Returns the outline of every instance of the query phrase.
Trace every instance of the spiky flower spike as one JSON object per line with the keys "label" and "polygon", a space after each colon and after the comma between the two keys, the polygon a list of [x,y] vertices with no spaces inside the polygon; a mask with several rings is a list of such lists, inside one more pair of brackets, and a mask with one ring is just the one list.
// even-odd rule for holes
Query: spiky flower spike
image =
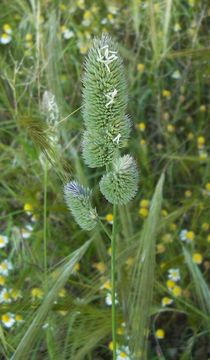
{"label": "spiky flower spike", "polygon": [[137,191],[138,185],[138,176],[137,167],[135,162],[133,158],[129,155],[124,155],[124,156],[115,160],[113,164],[113,170],[109,172],[103,176],[100,182],[100,190],[107,200],[113,204],[125,204],[131,200],[135,195]]}
{"label": "spiky flower spike", "polygon": [[122,60],[117,50],[117,46],[106,33],[99,39],[95,39],[92,47],[89,52],[85,65],[85,73],[83,81],[84,87],[83,94],[84,110],[83,114],[85,125],[87,130],[84,135],[83,148],[83,154],[86,164],[91,167],[98,167],[106,165],[113,160],[116,148],[123,147],[128,138],[130,130],[130,123],[129,119],[125,114],[127,103],[127,98],[126,85]]}
{"label": "spiky flower spike", "polygon": [[76,222],[78,223],[80,227],[86,230],[92,230],[96,226],[97,222],[97,214],[96,210],[92,207],[90,198],[91,196],[91,192],[89,188],[85,188],[79,184],[75,181],[71,181],[64,186],[64,194],[67,205],[74,217]]}

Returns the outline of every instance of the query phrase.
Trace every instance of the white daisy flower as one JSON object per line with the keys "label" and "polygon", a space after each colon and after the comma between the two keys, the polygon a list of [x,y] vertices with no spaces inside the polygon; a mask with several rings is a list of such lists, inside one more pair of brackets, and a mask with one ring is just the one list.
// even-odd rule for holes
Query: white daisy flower
{"label": "white daisy flower", "polygon": [[0,235],[0,248],[4,248],[7,244],[9,240],[8,241],[8,237],[4,235]]}
{"label": "white daisy flower", "polygon": [[173,300],[172,299],[167,297],[163,297],[161,301],[162,306],[165,307],[172,304],[173,302]]}
{"label": "white daisy flower", "polygon": [[186,235],[188,231],[187,229],[183,229],[183,231],[182,229],[179,235],[181,241],[186,241]]}
{"label": "white daisy flower", "polygon": [[23,297],[22,296],[22,295],[20,290],[14,289],[10,289],[10,292],[9,290],[11,298],[15,301]]}
{"label": "white daisy flower", "polygon": [[0,264],[0,275],[3,275],[8,276],[9,272],[9,271],[13,269],[13,266],[11,262],[6,259],[7,260],[2,261]]}
{"label": "white daisy flower", "polygon": [[0,303],[11,303],[11,301],[10,290],[8,290],[5,288],[3,288],[0,293]]}
{"label": "white daisy flower", "polygon": [[117,350],[117,358],[115,359],[120,360],[129,360],[131,359],[130,355],[130,351],[128,347],[129,346],[123,346]]}
{"label": "white daisy flower", "polygon": [[169,269],[168,271],[169,275],[168,273],[168,278],[176,282],[180,280],[180,274],[179,269]]}
{"label": "white daisy flower", "polygon": [[179,234],[181,241],[184,241],[188,243],[192,243],[192,241],[193,241],[195,237],[195,233],[193,231],[185,229],[184,229],[180,232],[180,236]]}
{"label": "white daisy flower", "polygon": [[[105,300],[105,302],[107,306],[111,306],[112,304],[112,297],[111,293],[107,293]],[[118,300],[116,298],[116,293],[115,295],[115,304],[118,304]]]}
{"label": "white daisy flower", "polygon": [[179,71],[180,70],[177,70],[173,72],[172,77],[172,78],[176,80],[180,79],[181,75]]}
{"label": "white daisy flower", "polygon": [[5,33],[2,33],[0,37],[0,43],[4,45],[5,45],[11,42],[12,38],[9,34]]}
{"label": "white daisy flower", "polygon": [[4,327],[9,328],[10,328],[14,325],[15,321],[14,314],[10,313],[5,313],[7,314],[3,314],[1,317],[1,321]]}
{"label": "white daisy flower", "polygon": [[63,36],[65,40],[69,40],[70,38],[74,37],[74,32],[68,29],[65,29],[62,33]]}
{"label": "white daisy flower", "polygon": [[21,230],[21,234],[23,239],[28,239],[30,237],[33,230],[33,227],[29,224],[30,225],[26,225],[24,229],[23,227]]}

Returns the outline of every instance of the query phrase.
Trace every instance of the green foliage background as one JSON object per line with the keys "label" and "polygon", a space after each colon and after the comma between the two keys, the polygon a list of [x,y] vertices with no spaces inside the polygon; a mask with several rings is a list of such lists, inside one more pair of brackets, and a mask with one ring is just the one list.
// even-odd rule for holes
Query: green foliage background
{"label": "green foliage background", "polygon": [[[8,303],[1,303],[0,318],[6,313],[20,314],[23,320],[7,330],[1,320],[0,335],[0,351],[2,359],[28,359],[111,359],[112,355],[108,345],[111,340],[111,310],[104,302],[108,290],[100,288],[110,279],[110,240],[100,227],[90,233],[80,230],[66,207],[63,196],[63,184],[73,177],[86,187],[92,188],[94,202],[108,235],[112,229],[107,216],[113,209],[100,194],[98,185],[103,169],[89,169],[84,163],[81,153],[81,141],[84,131],[82,116],[82,82],[84,71],[84,59],[94,37],[106,31],[118,42],[121,55],[124,61],[129,97],[128,112],[134,124],[126,153],[131,153],[136,160],[140,173],[140,187],[134,201],[118,209],[117,267],[118,321],[118,346],[128,345],[127,336],[131,328],[139,331],[142,340],[145,330],[133,321],[125,331],[121,322],[142,317],[142,309],[150,313],[150,324],[144,318],[142,322],[148,332],[148,359],[206,359],[210,356],[209,339],[210,311],[209,307],[210,231],[210,160],[209,112],[210,52],[209,47],[210,25],[210,6],[207,0],[124,1],[46,0],[1,0],[0,24],[0,233],[9,236],[8,246],[0,249],[0,262],[6,259],[12,262],[13,268],[1,289],[16,289],[22,295]],[[42,98],[46,90],[54,94],[59,111],[59,118],[54,124],[47,122],[42,107]],[[182,289],[179,296],[167,287],[168,269],[179,269],[181,278],[177,285]],[[192,241],[180,241],[181,230],[191,232]],[[162,200],[162,187],[155,187],[164,169],[165,177]],[[164,296],[172,299],[174,303],[164,308],[161,303]],[[193,254],[201,255],[201,264],[194,264]],[[156,329],[164,329],[164,339],[158,339]],[[33,298],[33,288],[41,289],[40,297]],[[139,336],[133,336],[130,345],[136,348]],[[4,34],[12,36],[8,44],[3,44]],[[28,239],[24,237],[28,224],[32,226]],[[31,215],[24,210],[24,204],[31,204]],[[141,203],[148,199],[150,208]],[[140,263],[144,254],[145,262]],[[162,211],[159,219],[161,202]]]}

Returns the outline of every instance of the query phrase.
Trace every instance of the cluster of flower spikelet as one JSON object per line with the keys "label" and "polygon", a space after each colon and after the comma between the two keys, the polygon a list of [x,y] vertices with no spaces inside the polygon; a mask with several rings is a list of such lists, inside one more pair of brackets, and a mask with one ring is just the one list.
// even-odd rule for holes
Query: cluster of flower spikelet
{"label": "cluster of flower spikelet", "polygon": [[[86,129],[84,133],[82,144],[82,149],[84,161],[89,167],[94,168],[106,166],[107,171],[102,178],[99,185],[102,193],[109,202],[113,204],[125,204],[135,196],[137,190],[138,180],[138,174],[136,164],[133,158],[129,155],[120,156],[120,149],[126,145],[129,138],[131,123],[126,111],[128,96],[127,98],[126,84],[123,64],[116,45],[107,34],[103,34],[100,39],[95,39],[92,47],[89,51],[85,64],[85,72],[83,82],[83,116]],[[85,189],[75,182],[71,182],[65,186],[65,197],[68,205],[75,219],[80,226],[87,230],[93,229],[97,222],[97,215],[96,210],[91,207],[90,196],[91,193],[89,189]],[[79,216],[79,206],[81,209],[81,216]],[[75,206],[75,201],[76,197],[78,201]],[[87,219],[89,219],[89,226]]]}

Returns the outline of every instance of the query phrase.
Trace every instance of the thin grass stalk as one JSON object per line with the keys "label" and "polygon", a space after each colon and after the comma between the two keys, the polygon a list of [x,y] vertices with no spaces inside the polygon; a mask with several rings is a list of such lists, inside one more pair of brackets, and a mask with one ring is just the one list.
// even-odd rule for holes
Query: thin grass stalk
{"label": "thin grass stalk", "polygon": [[48,286],[47,285],[47,191],[48,173],[48,164],[46,159],[44,169],[44,200],[43,219],[43,233],[44,251],[44,286],[46,292]]}
{"label": "thin grass stalk", "polygon": [[172,8],[172,0],[167,0],[166,4],[165,19],[164,24],[164,28],[163,32],[164,34],[163,41],[164,51],[166,51],[168,42],[168,38],[170,22],[171,18]]}
{"label": "thin grass stalk", "polygon": [[112,299],[112,331],[113,351],[113,360],[116,360],[116,312],[115,295],[116,291],[115,290],[115,285],[116,269],[115,265],[116,251],[116,222],[117,212],[117,208],[116,204],[114,204],[113,209],[113,225],[112,229],[111,248],[111,279]]}

